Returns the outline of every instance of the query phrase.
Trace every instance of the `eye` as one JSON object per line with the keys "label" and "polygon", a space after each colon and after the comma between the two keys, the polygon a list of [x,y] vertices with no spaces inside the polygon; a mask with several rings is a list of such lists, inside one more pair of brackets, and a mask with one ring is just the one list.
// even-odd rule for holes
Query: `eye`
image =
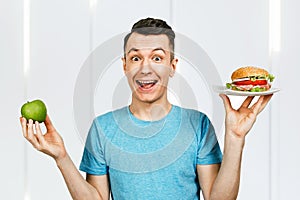
{"label": "eye", "polygon": [[131,60],[136,62],[140,60],[141,59],[137,56],[133,56],[132,58],[131,56]]}
{"label": "eye", "polygon": [[153,59],[155,62],[159,62],[163,59],[159,56],[154,56]]}

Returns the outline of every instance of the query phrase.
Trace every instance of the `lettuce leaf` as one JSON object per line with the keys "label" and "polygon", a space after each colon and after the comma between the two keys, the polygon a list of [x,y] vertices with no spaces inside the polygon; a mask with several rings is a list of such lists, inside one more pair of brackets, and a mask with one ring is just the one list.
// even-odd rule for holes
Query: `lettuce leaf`
{"label": "lettuce leaf", "polygon": [[274,82],[273,81],[275,78],[276,77],[271,74],[269,74],[268,77],[267,77],[270,82]]}
{"label": "lettuce leaf", "polygon": [[226,83],[226,87],[227,89],[231,89],[231,85],[233,84],[230,83]]}
{"label": "lettuce leaf", "polygon": [[261,92],[266,91],[266,88],[262,88],[256,87],[257,88],[253,88],[249,91],[252,92]]}

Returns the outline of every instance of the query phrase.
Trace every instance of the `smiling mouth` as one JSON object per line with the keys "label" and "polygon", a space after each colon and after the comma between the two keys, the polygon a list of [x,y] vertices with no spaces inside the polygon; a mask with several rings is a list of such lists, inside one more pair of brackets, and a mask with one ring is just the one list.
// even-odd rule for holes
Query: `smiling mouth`
{"label": "smiling mouth", "polygon": [[143,89],[150,89],[159,81],[155,80],[136,80],[136,83]]}

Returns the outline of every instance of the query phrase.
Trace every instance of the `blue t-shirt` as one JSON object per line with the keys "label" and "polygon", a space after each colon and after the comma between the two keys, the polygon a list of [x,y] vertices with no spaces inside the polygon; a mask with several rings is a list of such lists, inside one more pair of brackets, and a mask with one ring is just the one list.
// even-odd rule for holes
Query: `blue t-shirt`
{"label": "blue t-shirt", "polygon": [[171,110],[166,117],[157,121],[143,121],[138,119],[131,114],[128,107],[124,107],[97,117],[94,119],[88,135],[80,166],[80,170],[93,175],[100,175],[109,174],[112,198],[116,200],[161,200],[172,200],[176,199],[195,200],[199,200],[200,188],[197,177],[196,164],[205,165],[219,163],[222,161],[222,154],[215,133],[213,126],[206,115],[198,111],[190,109],[186,109],[173,105]]}

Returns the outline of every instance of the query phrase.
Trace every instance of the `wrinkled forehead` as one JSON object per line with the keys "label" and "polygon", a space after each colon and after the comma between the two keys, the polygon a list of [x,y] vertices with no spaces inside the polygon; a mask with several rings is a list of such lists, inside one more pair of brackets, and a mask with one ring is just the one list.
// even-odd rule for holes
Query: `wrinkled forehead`
{"label": "wrinkled forehead", "polygon": [[125,50],[127,54],[130,49],[154,49],[161,48],[165,50],[166,51],[170,51],[170,44],[167,35],[163,34],[157,35],[145,35],[137,33],[132,33],[128,40]]}

